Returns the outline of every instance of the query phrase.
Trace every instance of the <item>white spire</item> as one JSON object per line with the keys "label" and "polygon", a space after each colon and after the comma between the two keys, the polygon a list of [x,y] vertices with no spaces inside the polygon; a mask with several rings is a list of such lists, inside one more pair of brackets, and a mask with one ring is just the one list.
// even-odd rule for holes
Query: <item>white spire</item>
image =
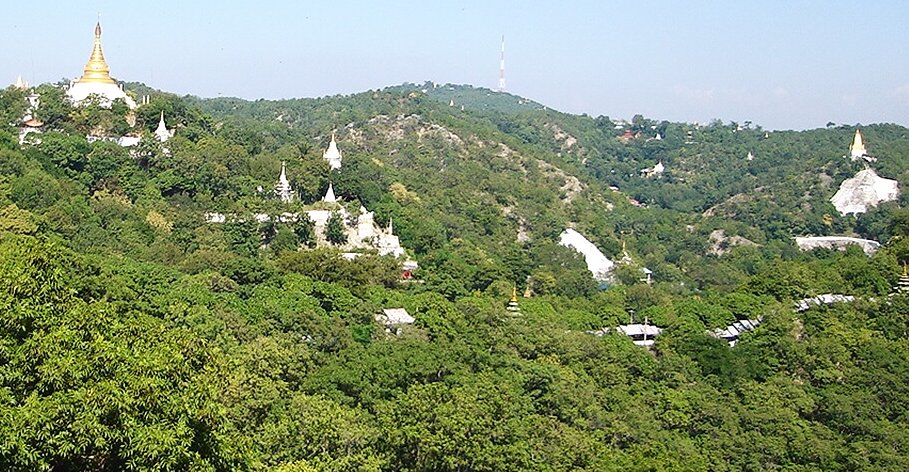
{"label": "white spire", "polygon": [[283,203],[290,203],[294,197],[294,193],[292,188],[286,175],[286,166],[284,161],[282,161],[281,171],[278,182],[275,187],[274,193]]}
{"label": "white spire", "polygon": [[336,203],[337,201],[333,189],[333,185],[330,183],[327,191],[325,195],[322,200],[323,202],[330,203]]}
{"label": "white spire", "polygon": [[749,151],[746,157],[747,162],[748,161],[752,161],[754,158],[753,152]]}
{"label": "white spire", "polygon": [[329,164],[332,170],[340,169],[341,167],[342,155],[337,146],[334,133],[332,133],[331,141],[327,150],[323,153],[323,157]]}
{"label": "white spire", "polygon": [[503,34],[501,45],[500,73],[499,77],[497,90],[500,92],[506,92],[505,67],[505,42]]}
{"label": "white spire", "polygon": [[389,222],[387,230],[387,234],[391,235],[395,234],[393,232],[393,219],[390,215],[389,220]]}
{"label": "white spire", "polygon": [[855,161],[863,158],[867,153],[865,148],[860,130],[856,129],[853,142],[850,148],[850,154],[851,160]]}
{"label": "white spire", "polygon": [[172,137],[173,133],[167,129],[166,124],[164,118],[164,113],[165,112],[161,111],[159,123],[157,128],[154,133],[157,139],[162,143],[168,141]]}
{"label": "white spire", "polygon": [[25,90],[28,88],[28,84],[22,79],[21,74],[17,77],[16,83],[15,81],[14,87],[20,90]]}
{"label": "white spire", "polygon": [[449,107],[453,107],[454,105],[454,101],[452,98],[449,103]]}

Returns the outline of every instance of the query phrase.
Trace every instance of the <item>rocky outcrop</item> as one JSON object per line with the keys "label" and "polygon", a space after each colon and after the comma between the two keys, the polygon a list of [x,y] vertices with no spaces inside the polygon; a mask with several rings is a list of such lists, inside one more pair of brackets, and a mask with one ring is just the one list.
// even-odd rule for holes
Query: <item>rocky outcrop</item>
{"label": "rocky outcrop", "polygon": [[735,246],[757,246],[756,243],[744,237],[735,235],[731,236],[726,236],[724,229],[717,229],[710,233],[709,238],[711,245],[707,252],[712,255],[721,256],[730,250]]}
{"label": "rocky outcrop", "polygon": [[878,250],[881,245],[878,241],[858,238],[837,236],[822,236],[820,237],[798,237],[794,238],[799,249],[804,251],[808,251],[820,248],[827,248],[844,250],[851,245],[856,245],[860,246],[867,256],[871,256]]}
{"label": "rocky outcrop", "polygon": [[879,203],[896,200],[899,196],[898,181],[882,178],[873,169],[867,168],[856,174],[853,178],[847,179],[841,184],[839,189],[831,199],[831,201],[841,215],[855,214],[867,212],[869,207],[876,207]]}

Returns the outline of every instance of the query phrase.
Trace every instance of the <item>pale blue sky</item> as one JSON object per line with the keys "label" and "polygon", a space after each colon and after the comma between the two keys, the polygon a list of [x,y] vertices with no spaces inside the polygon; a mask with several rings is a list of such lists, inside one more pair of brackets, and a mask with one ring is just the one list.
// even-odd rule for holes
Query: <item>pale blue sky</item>
{"label": "pale blue sky", "polygon": [[210,0],[155,0],[138,2],[93,0],[57,2],[14,2],[3,7],[0,78],[11,83],[20,72],[31,83],[78,77],[90,51],[93,26],[99,11],[103,19],[105,52],[114,77],[182,94],[260,98],[311,97],[358,92],[397,84],[427,80],[495,87],[498,75],[499,40],[506,35],[508,90],[563,111],[628,118],[639,112],[650,118],[684,121],[749,120],[770,129],[823,127],[826,123],[895,122],[909,126],[909,2],[894,0],[868,2],[824,1],[706,2],[524,1],[413,2],[409,1],[263,1],[239,3]]}

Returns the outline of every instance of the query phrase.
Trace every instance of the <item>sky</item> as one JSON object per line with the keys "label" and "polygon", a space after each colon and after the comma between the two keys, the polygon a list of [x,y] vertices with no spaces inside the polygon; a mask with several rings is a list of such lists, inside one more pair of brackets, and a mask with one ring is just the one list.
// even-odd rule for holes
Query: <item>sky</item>
{"label": "sky", "polygon": [[32,84],[79,77],[91,50],[94,24],[100,13],[106,59],[116,80],[140,82],[170,92],[208,97],[234,96],[248,99],[314,97],[361,92],[409,82],[453,83],[495,88],[498,80],[501,37],[505,35],[508,91],[565,112],[629,119],[637,113],[653,119],[690,122],[749,121],[769,129],[810,129],[827,125],[891,122],[909,126],[909,2],[904,0],[828,1],[595,1],[300,1],[148,0],[140,2],[106,0],[54,1],[10,3],[0,18],[0,83],[12,83],[19,74]]}

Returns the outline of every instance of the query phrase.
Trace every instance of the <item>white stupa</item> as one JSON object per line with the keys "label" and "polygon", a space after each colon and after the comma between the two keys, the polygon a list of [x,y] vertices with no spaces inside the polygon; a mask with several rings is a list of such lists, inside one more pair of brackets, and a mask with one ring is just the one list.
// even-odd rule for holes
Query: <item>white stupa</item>
{"label": "white stupa", "polygon": [[286,169],[285,162],[282,162],[281,172],[277,183],[274,190],[275,195],[284,203],[289,203],[293,201],[294,197],[294,193],[292,188],[286,175]]}
{"label": "white stupa", "polygon": [[29,87],[28,83],[23,80],[21,75],[19,75],[16,81],[13,86],[17,89],[20,90],[24,91],[28,89]]}
{"label": "white stupa", "polygon": [[400,243],[399,237],[394,234],[393,227],[393,223],[390,217],[387,229],[384,231],[379,231],[375,239],[375,245],[377,250],[380,255],[390,255],[397,258],[403,256],[405,252]]}
{"label": "white stupa", "polygon": [[646,178],[653,177],[657,177],[663,174],[665,170],[665,166],[663,165],[662,161],[660,161],[651,168],[645,168],[640,171],[641,175]]}
{"label": "white stupa", "polygon": [[[166,142],[173,136],[174,132],[169,130],[168,131],[164,118],[164,112],[162,111],[160,116],[160,120],[157,128],[154,132],[155,137],[162,143]],[[283,175],[283,162],[282,164],[282,177]]]}
{"label": "white stupa", "polygon": [[341,168],[342,155],[337,146],[334,133],[332,133],[331,141],[327,150],[323,154],[323,158],[329,163],[331,170],[336,170]]}
{"label": "white stupa", "polygon": [[85,67],[81,78],[71,83],[66,94],[75,105],[85,101],[90,95],[96,95],[102,98],[102,106],[110,107],[114,100],[123,99],[131,109],[137,108],[135,101],[124,92],[122,88],[110,75],[110,69],[104,58],[101,39],[101,27],[99,22],[95,28],[93,49],[90,57]]}
{"label": "white stupa", "polygon": [[899,196],[898,181],[880,177],[874,170],[867,168],[857,173],[853,178],[845,179],[831,201],[841,215],[856,214],[867,212],[869,207],[874,207],[883,202],[896,200]]}
{"label": "white stupa", "polygon": [[327,191],[324,197],[323,197],[322,201],[326,203],[336,203],[337,199],[333,190],[333,187],[331,183],[330,183]]}

